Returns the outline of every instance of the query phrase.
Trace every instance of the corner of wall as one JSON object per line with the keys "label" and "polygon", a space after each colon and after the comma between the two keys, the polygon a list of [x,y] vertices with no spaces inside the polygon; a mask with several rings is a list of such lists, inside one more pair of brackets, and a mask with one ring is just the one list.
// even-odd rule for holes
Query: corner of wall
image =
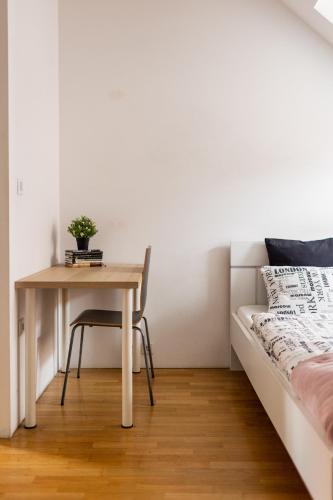
{"label": "corner of wall", "polygon": [[[10,401],[10,355],[10,337],[9,333],[10,329],[10,313],[9,290],[10,281],[9,268],[9,163],[8,140],[8,41],[7,18],[7,0],[0,0],[0,168],[0,230],[1,234],[0,243],[0,316],[1,320],[0,331],[0,401]],[[0,404],[0,437],[10,437],[10,405]]]}

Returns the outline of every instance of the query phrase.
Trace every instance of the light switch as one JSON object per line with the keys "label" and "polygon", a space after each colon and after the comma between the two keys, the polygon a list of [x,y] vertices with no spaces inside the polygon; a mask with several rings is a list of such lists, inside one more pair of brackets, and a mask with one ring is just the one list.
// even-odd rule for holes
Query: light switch
{"label": "light switch", "polygon": [[24,192],[24,187],[23,180],[19,178],[17,178],[17,194],[18,196],[22,196]]}

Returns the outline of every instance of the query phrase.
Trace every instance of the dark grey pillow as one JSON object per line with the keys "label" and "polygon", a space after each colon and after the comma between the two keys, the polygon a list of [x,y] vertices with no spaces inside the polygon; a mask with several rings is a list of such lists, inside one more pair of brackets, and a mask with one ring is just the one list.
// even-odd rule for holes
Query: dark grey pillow
{"label": "dark grey pillow", "polygon": [[333,238],[329,238],[321,240],[310,241],[290,240],[283,239],[265,238],[265,242],[267,250],[270,266],[304,266],[325,267],[329,267],[333,266]]}

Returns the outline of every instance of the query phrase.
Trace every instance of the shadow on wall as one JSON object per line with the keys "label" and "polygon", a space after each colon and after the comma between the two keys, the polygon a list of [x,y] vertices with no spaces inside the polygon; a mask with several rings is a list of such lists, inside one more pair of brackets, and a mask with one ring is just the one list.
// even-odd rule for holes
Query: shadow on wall
{"label": "shadow on wall", "polygon": [[207,273],[208,277],[207,281],[208,285],[207,294],[207,308],[213,308],[216,312],[218,325],[222,325],[221,333],[223,341],[222,346],[223,351],[221,354],[224,364],[229,360],[229,313],[230,307],[229,303],[230,277],[230,246],[224,246],[220,247],[216,247],[208,252],[208,258]]}
{"label": "shadow on wall", "polygon": [[58,264],[60,256],[58,254],[58,233],[57,228],[55,224],[53,224],[52,227],[51,233],[52,249],[52,253],[50,261],[50,265],[52,266]]}
{"label": "shadow on wall", "polygon": [[[153,275],[149,293],[147,314],[151,321],[151,326],[156,366],[163,367],[227,367],[229,362],[229,275],[230,253],[229,245],[213,248],[204,253],[193,256],[192,262],[188,262],[186,254],[183,258],[177,258],[177,262],[173,268],[173,276],[163,275],[159,280]],[[188,282],[175,284],[178,271],[185,266],[191,269]],[[159,309],[159,316],[155,312],[159,307],[159,301],[168,304],[168,309]],[[188,301],[182,300],[185,294]]]}

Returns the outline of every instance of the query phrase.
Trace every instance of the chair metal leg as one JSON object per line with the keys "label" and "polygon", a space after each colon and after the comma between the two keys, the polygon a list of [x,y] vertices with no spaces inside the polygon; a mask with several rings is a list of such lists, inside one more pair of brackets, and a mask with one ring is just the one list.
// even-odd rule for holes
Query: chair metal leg
{"label": "chair metal leg", "polygon": [[154,372],[153,361],[152,357],[152,353],[150,341],[149,331],[148,327],[148,323],[147,318],[143,316],[143,319],[145,323],[146,335],[147,339],[148,351],[150,361],[151,373],[153,379],[155,377]]}
{"label": "chair metal leg", "polygon": [[81,328],[80,346],[79,354],[79,358],[77,374],[77,378],[80,378],[81,362],[82,357],[82,353],[84,337],[84,325],[82,325]]}
{"label": "chair metal leg", "polygon": [[154,404],[154,401],[152,389],[151,385],[150,372],[148,362],[147,352],[144,335],[142,329],[138,327],[133,327],[133,329],[140,331],[142,339],[142,343],[144,356],[146,369],[146,374],[148,386],[150,401],[151,406],[155,405]]}
{"label": "chair metal leg", "polygon": [[66,393],[67,384],[70,365],[71,356],[72,352],[74,337],[75,332],[76,328],[80,325],[75,325],[72,330],[67,360],[65,376],[64,381],[61,402],[62,407],[64,404],[65,397]]}

